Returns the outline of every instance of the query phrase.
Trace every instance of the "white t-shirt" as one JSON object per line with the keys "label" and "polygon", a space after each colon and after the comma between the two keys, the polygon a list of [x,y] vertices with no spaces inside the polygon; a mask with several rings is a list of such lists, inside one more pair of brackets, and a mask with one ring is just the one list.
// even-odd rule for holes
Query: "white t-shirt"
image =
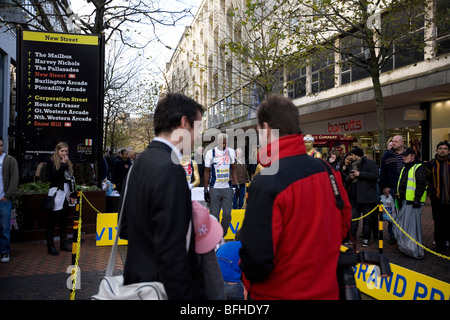
{"label": "white t-shirt", "polygon": [[[229,188],[231,185],[231,165],[235,163],[235,151],[232,149],[227,147],[225,150],[220,150],[216,147],[208,151],[205,156],[205,167],[210,168],[210,178],[209,182],[211,188]],[[213,149],[215,154],[213,159]]]}

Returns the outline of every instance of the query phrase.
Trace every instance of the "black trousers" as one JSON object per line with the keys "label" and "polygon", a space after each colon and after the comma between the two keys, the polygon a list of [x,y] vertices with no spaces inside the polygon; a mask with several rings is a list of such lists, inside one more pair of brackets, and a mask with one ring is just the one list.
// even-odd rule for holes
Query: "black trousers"
{"label": "black trousers", "polygon": [[54,228],[58,225],[59,235],[62,241],[67,238],[68,219],[69,207],[65,204],[62,210],[54,211],[49,212],[48,215],[46,227],[46,236],[47,240],[53,239],[54,235]]}
{"label": "black trousers", "polygon": [[[368,216],[363,219],[362,234],[364,240],[370,240],[371,236],[371,231],[376,233],[376,225],[378,221],[377,219],[378,210],[376,210]],[[374,209],[378,204],[366,203],[358,203],[353,199],[349,199],[352,207],[352,220],[358,219]],[[355,241],[358,240],[356,236],[359,223],[359,219],[351,222],[351,232],[352,236]]]}
{"label": "black trousers", "polygon": [[435,200],[431,202],[432,208],[432,214],[434,222],[434,236],[437,248],[443,251],[446,247],[446,241],[450,241],[450,204],[442,204],[439,200]]}

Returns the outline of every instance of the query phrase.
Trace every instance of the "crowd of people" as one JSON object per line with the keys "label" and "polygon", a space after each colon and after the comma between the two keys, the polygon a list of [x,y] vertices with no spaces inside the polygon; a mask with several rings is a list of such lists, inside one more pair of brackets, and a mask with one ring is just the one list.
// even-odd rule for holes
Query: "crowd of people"
{"label": "crowd of people", "polygon": [[[341,245],[357,239],[360,216],[365,216],[362,222],[362,245],[367,246],[378,237],[378,210],[367,216],[379,203],[381,195],[394,197],[398,211],[395,217],[402,229],[414,235],[420,244],[420,216],[427,194],[431,199],[437,249],[444,252],[450,236],[449,142],[444,141],[437,145],[435,158],[427,162],[420,162],[414,150],[406,147],[402,136],[393,136],[390,147],[382,157],[380,167],[357,146],[344,156],[333,150],[326,161],[313,144],[315,138],[300,131],[297,109],[289,98],[279,95],[270,96],[258,107],[257,124],[260,145],[259,165],[248,166],[242,157],[242,150],[230,148],[227,134],[218,134],[216,146],[206,152],[200,146],[191,157],[184,155],[185,148],[191,150],[198,141],[198,134],[193,122],[201,120],[204,110],[196,101],[181,94],[171,93],[159,100],[154,115],[155,138],[146,150],[131,160],[127,150],[121,150],[117,157],[105,157],[102,175],[113,182],[124,200],[120,237],[129,241],[124,271],[124,284],[152,281],[162,281],[169,299],[237,299],[340,299],[336,271]],[[53,232],[59,218],[60,249],[67,252],[67,213],[74,201],[74,182],[73,166],[69,159],[67,143],[59,143],[47,164],[50,174],[49,196],[55,195],[55,206],[49,213],[46,233],[48,254],[59,255],[53,240]],[[9,261],[8,237],[4,226],[11,209],[5,205],[18,185],[18,168],[14,158],[4,156],[0,138],[0,180],[0,246],[2,262]],[[400,250],[415,258],[421,259],[424,253],[389,222],[388,234],[390,243],[398,243]],[[230,225],[232,209],[246,208],[244,222],[232,241],[224,242]],[[206,206],[191,199],[191,189],[202,187]],[[182,141],[186,136],[174,135],[173,131],[182,129],[189,133],[190,141]],[[274,167],[278,168],[270,174],[264,174]],[[128,174],[128,184],[122,184]],[[246,186],[250,182],[247,199]]]}

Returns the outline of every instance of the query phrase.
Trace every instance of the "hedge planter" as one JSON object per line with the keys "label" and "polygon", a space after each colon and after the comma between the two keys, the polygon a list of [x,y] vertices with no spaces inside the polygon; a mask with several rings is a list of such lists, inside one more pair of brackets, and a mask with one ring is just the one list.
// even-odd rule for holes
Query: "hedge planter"
{"label": "hedge planter", "polygon": [[[41,204],[47,193],[37,193],[31,194],[23,193],[19,193],[15,202],[15,206],[17,214],[17,218],[19,226],[19,230],[13,229],[11,235],[11,241],[24,241],[41,240],[45,239],[45,228],[47,220],[47,213],[41,209]],[[106,204],[106,200],[105,191],[83,191],[83,193],[89,201],[91,205],[83,198],[81,209],[82,223],[82,227],[81,231],[84,233],[96,233],[96,226],[97,210],[100,212],[105,212]],[[72,234],[73,220],[77,213],[74,207],[70,207],[68,222],[68,233]],[[55,227],[55,235],[57,235],[57,229]]]}

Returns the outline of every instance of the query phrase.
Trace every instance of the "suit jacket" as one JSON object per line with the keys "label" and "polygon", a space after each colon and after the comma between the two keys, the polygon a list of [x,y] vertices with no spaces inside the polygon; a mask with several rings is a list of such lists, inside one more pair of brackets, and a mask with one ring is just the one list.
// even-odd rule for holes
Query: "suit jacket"
{"label": "suit jacket", "polygon": [[200,268],[195,250],[195,232],[191,232],[189,248],[187,251],[186,237],[190,224],[192,227],[192,209],[191,194],[186,181],[186,176],[181,164],[173,162],[171,155],[171,148],[162,142],[153,141],[145,151],[133,163],[124,207],[121,231],[121,237],[128,240],[128,248],[124,272],[125,284],[137,283],[147,281],[159,281],[163,283],[169,299],[181,300],[200,299],[206,298]]}

